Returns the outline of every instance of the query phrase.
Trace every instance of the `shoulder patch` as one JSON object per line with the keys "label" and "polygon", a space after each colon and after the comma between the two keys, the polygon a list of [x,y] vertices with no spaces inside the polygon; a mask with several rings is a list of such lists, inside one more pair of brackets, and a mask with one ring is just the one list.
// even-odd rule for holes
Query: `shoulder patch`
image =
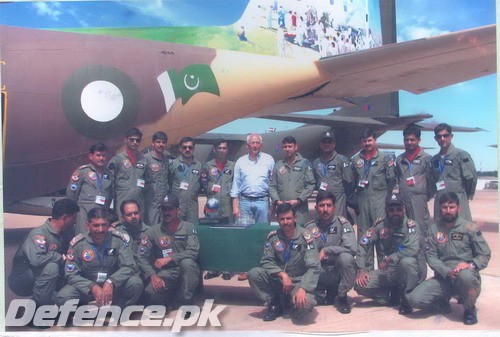
{"label": "shoulder patch", "polygon": [[268,241],[272,236],[277,235],[277,231],[275,230],[271,231],[267,236]]}
{"label": "shoulder patch", "polygon": [[416,226],[416,222],[414,220],[410,219],[408,219],[407,224],[408,227],[411,228],[415,227]]}
{"label": "shoulder patch", "polygon": [[89,164],[85,164],[80,166],[76,169],[80,170],[86,168],[90,167],[89,166]]}
{"label": "shoulder patch", "polygon": [[73,238],[70,242],[70,246],[74,246],[75,244],[83,239],[84,239],[84,235],[81,233],[79,234]]}
{"label": "shoulder patch", "polygon": [[314,237],[312,233],[310,231],[306,230],[302,233],[302,235],[304,238],[307,244],[309,244],[313,242],[314,242]]}
{"label": "shoulder patch", "polygon": [[383,221],[383,218],[380,218],[376,219],[376,220],[373,225],[373,227],[374,227]]}
{"label": "shoulder patch", "polygon": [[130,236],[127,234],[114,229],[110,231],[112,232],[111,233],[116,236],[120,238],[120,239],[126,243],[129,243],[130,241]]}
{"label": "shoulder patch", "polygon": [[348,224],[349,222],[345,217],[341,216],[337,217],[340,219],[338,220],[342,223],[341,224],[345,225],[343,224]]}

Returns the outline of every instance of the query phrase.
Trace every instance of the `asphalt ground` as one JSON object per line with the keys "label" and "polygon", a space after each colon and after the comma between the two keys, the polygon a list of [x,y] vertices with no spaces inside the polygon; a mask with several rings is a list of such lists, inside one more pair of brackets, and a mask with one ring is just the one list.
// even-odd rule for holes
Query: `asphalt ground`
{"label": "asphalt ground", "polygon": [[[398,315],[398,308],[381,306],[369,299],[359,296],[353,289],[348,293],[353,311],[348,315],[341,314],[332,306],[317,306],[307,321],[295,322],[287,315],[272,322],[263,322],[262,319],[265,309],[256,299],[247,281],[238,281],[236,275],[229,282],[220,277],[204,281],[204,293],[197,303],[201,306],[204,299],[215,299],[214,305],[225,305],[226,307],[219,316],[221,327],[186,327],[182,331],[190,331],[195,334],[206,332],[214,334],[232,331],[269,334],[270,332],[303,333],[309,334],[324,333],[328,334],[337,333],[369,332],[383,331],[387,333],[403,330],[411,334],[411,331],[435,330],[452,332],[457,331],[478,333],[485,330],[500,330],[500,260],[499,247],[498,192],[494,190],[480,190],[471,203],[472,214],[492,250],[492,257],[487,268],[481,271],[482,283],[482,292],[477,302],[479,324],[467,326],[462,323],[463,307],[452,298],[452,313],[444,315],[420,311],[415,311],[407,316]],[[20,242],[29,229],[43,223],[44,217],[9,214],[4,214],[5,227],[4,236],[5,260],[4,273],[5,279],[10,272],[12,258]],[[56,334],[91,333],[95,331],[127,333],[134,330],[152,332],[169,331],[169,328],[132,327],[106,327],[52,327],[43,332]],[[5,306],[7,310],[12,299],[19,297],[12,293],[6,284],[5,289]],[[21,328],[6,328],[10,332],[35,331],[27,327]],[[176,317],[176,310],[167,315],[172,318]],[[432,276],[433,272],[429,270],[428,277]]]}

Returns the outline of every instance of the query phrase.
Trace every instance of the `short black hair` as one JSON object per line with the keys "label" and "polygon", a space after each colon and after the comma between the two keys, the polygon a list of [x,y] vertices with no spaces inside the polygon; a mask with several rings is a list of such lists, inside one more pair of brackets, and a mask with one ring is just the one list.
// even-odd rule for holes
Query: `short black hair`
{"label": "short black hair", "polygon": [[108,149],[104,143],[97,143],[92,145],[91,146],[89,152],[89,153],[94,154],[96,152],[108,152]]}
{"label": "short black hair", "polygon": [[124,134],[126,138],[133,136],[137,136],[142,139],[142,133],[138,128],[132,127],[128,129],[127,129]]}
{"label": "short black hair", "polygon": [[438,200],[440,206],[445,203],[456,203],[458,207],[460,205],[459,200],[459,198],[457,194],[453,192],[446,192],[440,196]]}
{"label": "short black hair", "polygon": [[107,208],[103,207],[95,207],[90,210],[87,215],[87,220],[89,224],[91,221],[91,219],[104,219],[108,221],[110,220],[110,214]]}
{"label": "short black hair", "polygon": [[316,205],[317,205],[322,201],[326,199],[331,199],[334,205],[335,205],[336,199],[335,195],[331,192],[321,190],[319,191],[318,192],[316,198]]}
{"label": "short black hair", "polygon": [[282,144],[297,144],[296,139],[292,136],[287,136],[282,140]]}
{"label": "short black hair", "polygon": [[183,143],[192,142],[194,145],[195,143],[195,142],[193,138],[192,137],[186,136],[187,137],[183,137],[180,141],[179,143],[180,147]]}
{"label": "short black hair", "polygon": [[436,136],[440,131],[441,131],[445,130],[451,134],[452,132],[452,127],[446,123],[441,123],[437,125],[436,125],[434,129],[434,132]]}
{"label": "short black hair", "polygon": [[166,133],[162,131],[158,131],[154,133],[152,139],[153,142],[159,139],[160,140],[168,141],[168,137]]}
{"label": "short black hair", "polygon": [[138,202],[136,200],[132,199],[125,199],[120,205],[120,213],[123,214],[124,212],[124,207],[128,204],[135,204],[139,210],[140,212],[140,206]]}
{"label": "short black hair", "polygon": [[376,139],[377,137],[375,133],[372,129],[368,128],[364,129],[360,136],[360,139],[365,139],[371,137],[375,138]]}
{"label": "short black hair", "polygon": [[225,143],[228,145],[229,148],[229,142],[225,139],[219,138],[221,139],[218,139],[214,142],[213,147],[216,148],[217,148],[220,144]]}
{"label": "short black hair", "polygon": [[287,212],[292,211],[295,216],[296,212],[296,211],[290,203],[285,203],[277,205],[276,210],[276,215],[282,214]]}
{"label": "short black hair", "polygon": [[77,204],[77,203],[72,200],[65,198],[59,200],[55,202],[52,208],[51,217],[54,219],[58,219],[62,217],[64,215],[68,215],[77,213],[80,211],[80,207]]}
{"label": "short black hair", "polygon": [[409,124],[403,131],[403,136],[405,137],[409,135],[415,135],[419,140],[421,137],[421,128],[413,124]]}

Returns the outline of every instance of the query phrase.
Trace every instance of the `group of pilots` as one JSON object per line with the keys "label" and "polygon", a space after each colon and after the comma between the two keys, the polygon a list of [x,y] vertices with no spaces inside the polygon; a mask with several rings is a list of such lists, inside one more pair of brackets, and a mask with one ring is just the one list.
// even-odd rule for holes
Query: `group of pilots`
{"label": "group of pilots", "polygon": [[[94,302],[99,306],[114,304],[123,307],[138,303],[172,306],[194,303],[202,279],[198,261],[199,243],[195,226],[198,222],[198,197],[203,189],[207,197],[206,216],[226,217],[231,223],[243,215],[253,216],[256,222],[268,222],[271,212],[280,226],[266,237],[260,265],[239,276],[239,280],[248,280],[257,297],[267,305],[262,320],[271,322],[290,309],[292,319],[304,320],[315,306],[333,304],[342,315],[352,312],[347,293],[352,289],[382,305],[399,306],[399,315],[410,315],[414,309],[432,310],[437,313],[451,313],[450,299],[454,296],[464,307],[463,322],[468,325],[477,324],[476,302],[481,290],[480,270],[487,267],[491,252],[480,230],[473,221],[468,203],[473,197],[477,182],[477,174],[470,154],[452,145],[453,134],[450,126],[442,122],[433,131],[440,150],[435,156],[428,155],[419,145],[421,133],[417,126],[410,125],[403,132],[405,152],[395,158],[377,149],[376,134],[368,128],[360,135],[362,149],[350,159],[336,152],[336,136],[330,131],[320,134],[320,157],[311,162],[300,155],[295,137],[287,136],[282,143],[284,158],[275,163],[273,158],[261,151],[262,139],[257,133],[247,136],[248,153],[235,162],[228,160],[229,141],[219,140],[213,146],[214,158],[205,164],[194,158],[195,140],[185,136],[179,143],[179,156],[174,158],[166,152],[168,137],[162,130],[153,134],[151,150],[145,154],[139,151],[143,133],[136,128],[127,129],[124,137],[125,149],[107,161],[107,147],[101,143],[91,145],[88,164],[79,167],[71,175],[65,198],[54,202],[51,218],[28,234],[15,254],[8,282],[13,292],[21,296],[31,296],[37,306],[52,304],[63,305],[67,300],[80,299],[80,304]],[[315,189],[315,220],[309,218],[308,201]],[[427,203],[435,197],[433,223],[430,218]],[[355,210],[357,231],[355,231],[348,206]],[[218,276],[218,271],[208,271],[204,279]],[[427,264],[434,272],[434,276],[427,279]],[[226,271],[222,277],[228,279],[232,276]]]}

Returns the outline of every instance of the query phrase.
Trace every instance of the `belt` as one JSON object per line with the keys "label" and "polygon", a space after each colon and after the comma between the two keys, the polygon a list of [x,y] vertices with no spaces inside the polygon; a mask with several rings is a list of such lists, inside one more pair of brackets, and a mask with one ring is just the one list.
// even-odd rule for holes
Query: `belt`
{"label": "belt", "polygon": [[258,196],[250,196],[242,194],[239,195],[242,197],[248,199],[255,199],[268,198],[268,195]]}

